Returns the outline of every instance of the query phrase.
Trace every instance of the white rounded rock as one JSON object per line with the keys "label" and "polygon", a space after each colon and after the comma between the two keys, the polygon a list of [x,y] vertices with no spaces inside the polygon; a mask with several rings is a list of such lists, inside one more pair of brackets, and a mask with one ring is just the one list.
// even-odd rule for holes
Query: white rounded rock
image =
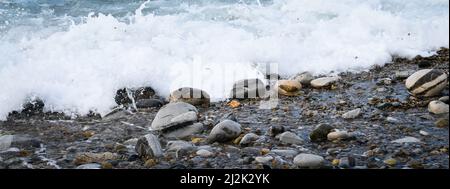
{"label": "white rounded rock", "polygon": [[298,155],[294,158],[294,164],[300,167],[309,168],[319,168],[323,165],[325,160],[324,159],[323,157],[316,155],[303,153]]}
{"label": "white rounded rock", "polygon": [[198,156],[205,157],[209,157],[213,155],[214,153],[204,149],[201,149],[196,152],[196,153]]}
{"label": "white rounded rock", "polygon": [[431,101],[428,106],[428,111],[434,114],[442,114],[449,113],[449,105],[441,101]]}
{"label": "white rounded rock", "polygon": [[339,81],[340,77],[324,77],[316,79],[315,79],[310,82],[311,86],[315,88],[319,88],[326,87],[338,81]]}
{"label": "white rounded rock", "polygon": [[327,135],[327,139],[330,141],[339,140],[344,140],[350,137],[351,135],[346,131],[334,131],[336,132],[332,132]]}

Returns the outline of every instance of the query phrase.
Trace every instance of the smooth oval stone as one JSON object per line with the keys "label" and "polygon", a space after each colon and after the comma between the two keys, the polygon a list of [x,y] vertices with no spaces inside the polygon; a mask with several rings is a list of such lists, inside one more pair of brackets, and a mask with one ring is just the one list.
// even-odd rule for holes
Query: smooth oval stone
{"label": "smooth oval stone", "polygon": [[213,155],[214,155],[214,153],[204,149],[201,149],[196,152],[196,153],[198,156],[205,157],[209,157]]}
{"label": "smooth oval stone", "polygon": [[277,82],[278,89],[278,93],[281,95],[288,96],[296,96],[299,94],[299,90],[303,87],[302,86],[299,82],[292,80],[281,80]]}
{"label": "smooth oval stone", "polygon": [[240,80],[234,83],[233,88],[230,95],[230,98],[241,99],[247,99],[264,97],[265,96],[266,88],[264,83],[259,79],[243,79],[245,80]]}
{"label": "smooth oval stone", "polygon": [[303,141],[299,136],[294,133],[287,131],[279,135],[279,139],[282,143],[291,144],[302,144],[303,142]]}
{"label": "smooth oval stone", "polygon": [[234,139],[240,135],[241,131],[241,126],[239,123],[229,120],[225,120],[214,126],[207,139],[208,143],[219,142],[226,142],[231,140]]}
{"label": "smooth oval stone", "polygon": [[151,125],[151,129],[156,130],[162,130],[167,129],[172,127],[176,127],[192,125],[198,119],[197,116],[198,111],[193,105],[183,102],[177,102],[173,103],[170,103],[164,106],[159,110],[154,119]]}
{"label": "smooth oval stone", "polygon": [[294,164],[300,167],[309,168],[319,168],[323,165],[325,160],[324,159],[323,157],[316,155],[303,153],[298,155],[294,158]]}
{"label": "smooth oval stone", "polygon": [[449,113],[449,105],[441,101],[431,101],[428,106],[428,111],[434,114],[442,114]]}
{"label": "smooth oval stone", "polygon": [[171,93],[169,98],[171,103],[172,102],[185,102],[195,106],[209,106],[210,102],[210,97],[208,93],[200,89],[192,88],[188,87],[184,87],[176,90]]}
{"label": "smooth oval stone", "polygon": [[287,92],[295,92],[301,89],[302,87],[302,86],[298,81],[290,80],[279,80],[278,82],[278,86],[281,90],[282,89]]}
{"label": "smooth oval stone", "polygon": [[318,88],[327,87],[334,83],[335,83],[340,80],[340,77],[323,77],[321,78],[315,79],[311,81],[311,86],[315,88]]}
{"label": "smooth oval stone", "polygon": [[327,139],[331,141],[338,140],[344,140],[348,138],[350,138],[350,134],[346,131],[337,131],[335,132],[331,132],[327,135]]}
{"label": "smooth oval stone", "polygon": [[411,94],[421,96],[429,97],[438,95],[445,87],[447,84],[447,74],[439,70],[435,69],[424,69],[416,72],[407,78],[406,82],[405,83],[406,87]]}

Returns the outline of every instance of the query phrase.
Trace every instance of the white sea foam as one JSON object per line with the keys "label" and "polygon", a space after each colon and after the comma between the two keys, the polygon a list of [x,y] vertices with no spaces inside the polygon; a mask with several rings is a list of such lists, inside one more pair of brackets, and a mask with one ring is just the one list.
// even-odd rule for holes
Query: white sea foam
{"label": "white sea foam", "polygon": [[[273,2],[258,4],[228,3],[176,4],[170,14],[144,14],[140,11],[161,1],[151,1],[137,10],[135,15],[121,18],[101,14],[86,16],[83,22],[64,27],[49,25],[45,27],[34,27],[25,24],[13,26],[0,35],[0,119],[5,119],[9,111],[20,109],[23,102],[31,96],[38,96],[45,101],[47,110],[60,111],[81,114],[94,110],[103,114],[107,112],[115,105],[114,96],[117,89],[124,87],[151,86],[161,95],[166,96],[173,88],[191,86],[204,89],[216,100],[225,98],[236,79],[263,77],[253,66],[257,63],[277,63],[281,74],[288,75],[304,71],[316,73],[327,73],[331,71],[363,70],[373,65],[389,62],[392,55],[411,57],[419,54],[425,56],[430,55],[441,47],[449,47],[449,0],[341,0],[274,0]],[[62,25],[73,22],[68,16],[57,23]],[[46,18],[36,18],[34,22],[43,23]]]}

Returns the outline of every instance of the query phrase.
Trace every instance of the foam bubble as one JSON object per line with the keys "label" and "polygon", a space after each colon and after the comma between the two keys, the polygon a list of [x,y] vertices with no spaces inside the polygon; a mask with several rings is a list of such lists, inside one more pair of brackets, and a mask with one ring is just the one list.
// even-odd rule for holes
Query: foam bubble
{"label": "foam bubble", "polygon": [[343,1],[319,0],[276,0],[272,2],[263,1],[251,4],[235,3],[204,3],[192,4],[180,3],[172,5],[173,10],[166,14],[142,14],[142,10],[162,1],[150,1],[139,8],[135,15],[122,17],[100,14],[90,15],[78,23],[71,16],[59,17],[57,24],[41,27],[14,25],[0,35],[0,119],[5,119],[8,112],[20,109],[23,102],[31,96],[38,96],[45,101],[47,110],[84,114],[94,110],[103,114],[115,106],[114,97],[116,89],[126,87],[151,86],[161,95],[166,96],[175,88],[190,86],[205,89],[216,101],[226,97],[234,81],[245,78],[263,78],[254,65],[264,63],[277,63],[281,74],[288,75],[304,71],[310,71],[317,74],[333,71],[362,70],[374,65],[389,62],[392,55],[412,57],[418,54],[425,56],[430,55],[439,47],[449,47],[449,0],[420,1],[416,0],[347,0]]}

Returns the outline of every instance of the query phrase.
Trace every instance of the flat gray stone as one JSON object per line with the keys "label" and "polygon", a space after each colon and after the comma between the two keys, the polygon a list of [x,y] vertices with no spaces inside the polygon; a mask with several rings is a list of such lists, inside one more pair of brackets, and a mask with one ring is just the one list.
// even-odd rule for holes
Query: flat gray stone
{"label": "flat gray stone", "polygon": [[172,127],[176,127],[187,126],[192,124],[197,121],[197,117],[198,111],[193,105],[183,102],[176,102],[174,103],[170,103],[164,106],[159,110],[154,119],[151,125],[151,130],[162,130],[167,129]]}

